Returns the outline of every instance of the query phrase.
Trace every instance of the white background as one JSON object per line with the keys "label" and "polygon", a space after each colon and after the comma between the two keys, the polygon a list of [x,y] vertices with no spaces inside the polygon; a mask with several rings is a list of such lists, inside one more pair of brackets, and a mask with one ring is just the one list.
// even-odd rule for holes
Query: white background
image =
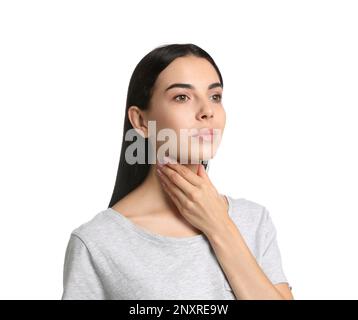
{"label": "white background", "polygon": [[64,255],[70,232],[108,206],[113,189],[119,159],[128,82],[135,66],[144,55],[159,45],[174,43],[195,43],[210,53],[220,68],[224,79],[223,103],[227,113],[227,122],[221,146],[211,163],[209,175],[219,191],[235,198],[242,197],[259,203],[267,207],[277,228],[284,269],[296,299],[357,299],[358,275],[357,189],[358,169],[357,137],[358,79],[358,7],[356,1],[171,1],[0,1],[0,134],[1,140],[0,193],[0,299],[60,299],[62,292],[62,278]]}

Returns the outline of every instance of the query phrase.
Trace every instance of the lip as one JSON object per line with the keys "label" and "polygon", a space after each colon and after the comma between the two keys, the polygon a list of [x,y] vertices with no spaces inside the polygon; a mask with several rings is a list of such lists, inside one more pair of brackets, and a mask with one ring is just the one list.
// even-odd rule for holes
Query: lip
{"label": "lip", "polygon": [[197,132],[191,136],[194,137],[199,137],[197,136],[202,137],[212,137],[214,133],[213,134],[213,129],[211,128],[201,128],[203,129],[198,129],[198,132]]}

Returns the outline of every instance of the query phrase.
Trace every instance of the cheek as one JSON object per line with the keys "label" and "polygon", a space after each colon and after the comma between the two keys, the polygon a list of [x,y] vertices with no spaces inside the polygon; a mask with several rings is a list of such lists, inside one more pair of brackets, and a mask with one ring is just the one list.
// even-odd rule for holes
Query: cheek
{"label": "cheek", "polygon": [[226,113],[224,108],[220,108],[217,113],[218,122],[220,123],[223,128],[225,126],[226,118]]}
{"label": "cheek", "polygon": [[170,112],[165,111],[158,115],[157,120],[157,129],[159,132],[159,129],[164,129],[168,128],[174,130],[179,136],[180,132],[181,127],[182,128],[186,128],[190,127],[191,120],[193,116],[187,111],[173,108]]}
{"label": "cheek", "polygon": [[226,122],[226,113],[224,109],[219,109],[221,110],[217,112],[216,117],[217,118],[215,123],[215,127],[219,129],[223,132],[225,128]]}
{"label": "cheek", "polygon": [[[170,146],[173,149],[177,149],[180,141],[180,129],[185,128],[189,128],[191,121],[189,121],[190,117],[189,113],[182,110],[175,110],[173,109],[168,112],[167,110],[158,112],[152,114],[152,119],[156,121],[156,134],[157,140],[156,142],[157,146],[157,150],[161,145],[165,144],[166,148]],[[173,134],[173,131],[176,137],[176,145],[175,143],[175,139],[170,139],[169,142],[168,134]],[[162,141],[164,136],[166,137],[164,142]]]}

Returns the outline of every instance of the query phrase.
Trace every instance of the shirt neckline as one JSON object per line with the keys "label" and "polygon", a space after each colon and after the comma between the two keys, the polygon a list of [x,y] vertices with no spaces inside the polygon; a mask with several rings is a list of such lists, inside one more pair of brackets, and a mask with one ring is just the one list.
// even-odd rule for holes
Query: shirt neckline
{"label": "shirt neckline", "polygon": [[[196,243],[200,243],[204,241],[207,241],[206,236],[202,233],[198,235],[186,237],[178,237],[166,236],[159,234],[155,233],[140,226],[131,221],[131,220],[118,211],[109,207],[103,212],[106,212],[122,225],[128,229],[149,240],[154,241],[161,244],[168,245],[187,245]],[[228,214],[231,218],[232,214],[232,201],[231,197],[227,195],[222,195],[227,199],[228,205]]]}

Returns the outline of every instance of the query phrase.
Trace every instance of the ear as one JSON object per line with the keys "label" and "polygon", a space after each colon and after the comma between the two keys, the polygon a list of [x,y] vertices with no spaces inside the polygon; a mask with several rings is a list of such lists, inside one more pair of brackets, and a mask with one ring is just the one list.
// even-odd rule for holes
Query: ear
{"label": "ear", "polygon": [[137,107],[138,106],[130,106],[128,109],[128,118],[133,127],[143,138],[147,138],[148,136],[148,127],[146,119],[145,112]]}

